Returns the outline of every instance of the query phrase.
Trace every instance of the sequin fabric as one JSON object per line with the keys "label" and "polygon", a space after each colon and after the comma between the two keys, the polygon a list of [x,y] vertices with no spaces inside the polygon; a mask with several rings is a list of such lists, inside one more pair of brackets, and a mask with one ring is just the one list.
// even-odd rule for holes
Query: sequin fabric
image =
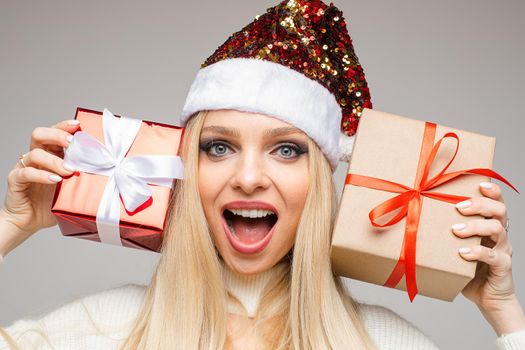
{"label": "sequin fabric", "polygon": [[265,13],[259,16],[241,30],[234,33],[200,66],[202,68],[225,59],[238,57],[267,60],[284,65],[320,83],[334,95],[342,110],[341,128],[349,137],[355,134],[363,108],[372,108],[370,94],[362,67],[354,51],[352,41],[348,33],[343,13],[331,3],[327,5],[321,1],[286,0],[273,7],[267,9]]}

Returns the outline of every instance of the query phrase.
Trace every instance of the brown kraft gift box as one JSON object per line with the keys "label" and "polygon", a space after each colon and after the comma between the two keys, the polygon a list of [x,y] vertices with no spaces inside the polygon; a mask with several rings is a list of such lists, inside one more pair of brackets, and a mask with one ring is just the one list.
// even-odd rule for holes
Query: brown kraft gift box
{"label": "brown kraft gift box", "polygon": [[[394,225],[382,228],[372,226],[368,214],[375,206],[399,194],[366,187],[345,184],[333,234],[331,253],[334,271],[340,275],[375,284],[384,285],[399,259],[405,232],[406,216]],[[481,236],[459,238],[450,230],[453,224],[482,218],[478,215],[464,216],[450,203],[422,196],[422,206],[416,239],[416,280],[419,294],[451,302],[475,275],[477,261],[465,261],[458,253],[458,249],[480,244]],[[357,132],[352,156],[347,172],[378,178],[402,184],[413,188],[420,155],[425,126],[425,122],[375,110],[364,109]],[[495,138],[438,125],[432,145],[448,132],[455,132],[459,137],[459,149],[447,172],[476,168],[492,168],[495,145]],[[490,180],[488,176],[468,174],[456,178],[437,187],[431,191],[469,197],[481,196],[479,182]],[[456,146],[455,140],[445,139],[442,144],[430,169],[430,178],[442,170],[453,156]],[[394,288],[407,291],[405,275]]]}

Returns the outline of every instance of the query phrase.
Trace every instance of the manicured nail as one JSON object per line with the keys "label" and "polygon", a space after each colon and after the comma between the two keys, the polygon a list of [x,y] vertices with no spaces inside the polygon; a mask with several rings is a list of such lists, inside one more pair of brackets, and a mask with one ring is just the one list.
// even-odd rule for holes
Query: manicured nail
{"label": "manicured nail", "polygon": [[457,230],[462,230],[466,228],[466,224],[464,223],[459,223],[452,225],[452,229]]}
{"label": "manicured nail", "polygon": [[459,253],[463,254],[467,254],[471,252],[471,248],[465,247],[459,248]]}
{"label": "manicured nail", "polygon": [[77,120],[69,120],[68,119],[67,124],[71,126],[79,125],[81,123]]}
{"label": "manicured nail", "polygon": [[480,184],[480,188],[481,187],[488,189],[491,189],[492,187],[492,183],[488,182],[481,182]]}
{"label": "manicured nail", "polygon": [[62,166],[65,167],[63,168],[69,171],[76,171],[75,167],[74,167],[68,163],[64,162]]}
{"label": "manicured nail", "polygon": [[51,181],[58,182],[62,180],[63,179],[59,176],[54,174],[50,175],[49,174],[49,178]]}
{"label": "manicured nail", "polygon": [[463,201],[456,204],[456,207],[462,209],[469,207],[471,205],[471,201],[469,200],[465,200],[467,201]]}
{"label": "manicured nail", "polygon": [[70,135],[66,137],[67,141],[70,142],[72,141],[73,137],[74,136]]}

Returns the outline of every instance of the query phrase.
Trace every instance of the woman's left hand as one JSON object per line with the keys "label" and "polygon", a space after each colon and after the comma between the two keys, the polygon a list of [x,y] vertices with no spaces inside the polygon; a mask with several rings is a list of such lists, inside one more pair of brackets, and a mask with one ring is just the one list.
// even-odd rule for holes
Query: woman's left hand
{"label": "woman's left hand", "polygon": [[[525,316],[515,293],[512,271],[512,249],[505,226],[507,222],[507,210],[503,200],[500,187],[493,183],[483,182],[480,186],[482,197],[476,197],[457,204],[456,206],[460,213],[467,216],[472,215],[482,215],[485,219],[477,219],[464,223],[459,223],[453,226],[452,230],[454,234],[461,238],[477,235],[482,237],[481,244],[464,248],[470,248],[470,252],[459,254],[465,259],[470,261],[475,260],[479,261],[474,279],[470,281],[462,291],[463,295],[477,305],[482,313],[498,334],[506,333],[525,328]],[[515,320],[511,315],[507,314],[507,318],[503,317],[508,312],[516,314]]]}

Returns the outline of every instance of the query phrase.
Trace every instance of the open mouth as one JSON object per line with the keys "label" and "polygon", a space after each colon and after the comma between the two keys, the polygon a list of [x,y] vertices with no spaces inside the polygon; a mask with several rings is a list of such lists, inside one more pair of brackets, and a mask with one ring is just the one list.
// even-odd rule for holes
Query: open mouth
{"label": "open mouth", "polygon": [[271,211],[258,209],[251,209],[247,210],[243,209],[224,209],[223,216],[228,227],[233,237],[245,245],[252,245],[264,240],[272,230],[278,219],[277,215]]}

